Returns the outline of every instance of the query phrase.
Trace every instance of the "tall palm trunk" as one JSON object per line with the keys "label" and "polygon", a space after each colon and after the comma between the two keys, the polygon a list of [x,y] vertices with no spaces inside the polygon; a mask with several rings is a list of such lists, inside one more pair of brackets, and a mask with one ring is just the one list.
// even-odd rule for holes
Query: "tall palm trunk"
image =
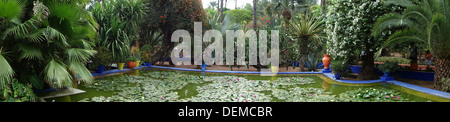
{"label": "tall palm trunk", "polygon": [[[435,74],[434,79],[434,89],[436,89],[441,90],[443,86],[442,83],[442,78],[450,78],[450,60],[448,59],[436,59],[434,63],[436,64]],[[450,91],[450,90],[445,91],[447,92]]]}
{"label": "tall palm trunk", "polygon": [[220,0],[220,4],[219,2],[220,7],[219,11],[220,17],[220,21],[222,24],[223,20],[223,0]]}
{"label": "tall palm trunk", "polygon": [[322,8],[322,14],[325,15],[326,13],[326,0],[321,0]]}
{"label": "tall palm trunk", "polygon": [[257,24],[255,23],[257,23],[256,12],[257,0],[253,0],[253,26],[255,29]]}
{"label": "tall palm trunk", "polygon": [[217,0],[217,4],[218,2],[217,7],[217,11],[220,12],[220,0]]}

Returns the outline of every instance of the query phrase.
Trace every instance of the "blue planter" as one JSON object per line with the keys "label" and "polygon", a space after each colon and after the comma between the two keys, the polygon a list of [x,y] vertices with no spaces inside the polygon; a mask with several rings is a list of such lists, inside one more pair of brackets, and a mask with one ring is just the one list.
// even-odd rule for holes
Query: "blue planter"
{"label": "blue planter", "polygon": [[206,69],[207,64],[206,66],[206,64],[202,64],[201,67],[202,67],[202,71],[205,71]]}
{"label": "blue planter", "polygon": [[100,65],[97,70],[97,73],[101,73],[99,74],[103,73],[105,67],[103,66],[105,65]]}
{"label": "blue planter", "polygon": [[360,73],[362,67],[360,66],[350,66],[351,71],[354,73]]}
{"label": "blue planter", "polygon": [[153,63],[145,62],[145,64],[147,67],[151,67],[153,65],[151,64]]}
{"label": "blue planter", "polygon": [[384,72],[383,73],[384,75],[380,77],[380,80],[384,81],[388,81],[396,79],[394,77],[390,75],[392,73]]}
{"label": "blue planter", "polygon": [[336,79],[340,79],[341,77],[341,75],[337,73],[334,74],[334,75]]}

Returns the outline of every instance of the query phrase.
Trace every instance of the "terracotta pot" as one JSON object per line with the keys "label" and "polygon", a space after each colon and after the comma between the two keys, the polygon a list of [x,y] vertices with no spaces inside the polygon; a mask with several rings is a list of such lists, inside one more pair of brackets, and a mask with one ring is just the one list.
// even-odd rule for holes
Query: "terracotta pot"
{"label": "terracotta pot", "polygon": [[418,63],[416,62],[411,62],[410,67],[411,70],[418,70]]}
{"label": "terracotta pot", "polygon": [[324,65],[324,69],[329,69],[329,67],[331,59],[329,56],[329,55],[324,54],[324,58],[322,60]]}
{"label": "terracotta pot", "polygon": [[147,53],[146,51],[146,54],[147,58],[150,58],[148,51]]}
{"label": "terracotta pot", "polygon": [[128,60],[127,65],[130,69],[134,69],[136,66],[136,61],[129,61]]}

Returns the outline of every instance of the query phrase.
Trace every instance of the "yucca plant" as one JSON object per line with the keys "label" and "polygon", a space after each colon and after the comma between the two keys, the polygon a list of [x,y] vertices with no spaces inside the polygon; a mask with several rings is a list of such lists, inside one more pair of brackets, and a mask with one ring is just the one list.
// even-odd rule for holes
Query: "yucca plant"
{"label": "yucca plant", "polygon": [[136,0],[132,1],[126,0],[114,0],[116,1],[111,1],[95,2],[91,9],[93,15],[97,20],[100,26],[99,31],[99,35],[97,39],[97,46],[103,46],[108,48],[112,52],[113,58],[116,62],[125,62],[126,58],[131,54],[130,48],[131,42],[135,39],[139,29],[139,24],[146,14],[146,7],[141,0]]}
{"label": "yucca plant", "polygon": [[[95,36],[96,28],[96,24],[89,12],[84,10],[84,6],[81,6],[80,1],[71,1],[49,0],[43,2],[27,0],[0,0],[0,66],[3,70],[0,70],[0,91],[8,87],[13,78],[18,79],[20,83],[29,84],[37,79],[48,84],[48,86],[56,88],[71,87],[76,76],[73,73],[77,74],[81,80],[87,83],[91,83],[94,79],[84,64],[95,52],[91,47],[92,42],[88,41]],[[32,6],[33,8],[27,7]]]}
{"label": "yucca plant", "polygon": [[381,35],[384,30],[396,27],[404,29],[396,31],[384,44],[383,47],[399,44],[411,42],[417,43],[421,45],[425,45],[431,51],[434,58],[434,63],[436,64],[436,68],[434,80],[434,85],[435,89],[441,89],[441,79],[445,77],[450,77],[450,12],[450,1],[446,0],[423,0],[419,2],[415,0],[391,0],[386,3],[401,5],[407,8],[401,13],[392,13],[385,15],[379,19],[372,30],[373,35],[377,36]]}
{"label": "yucca plant", "polygon": [[[319,20],[316,19],[313,14],[306,14],[305,16],[299,15],[300,16],[295,16],[292,18],[293,22],[288,21],[287,24],[290,28],[290,33],[292,38],[297,41],[299,52],[301,56],[301,57],[300,61],[303,61],[307,55],[311,52],[312,48],[311,47],[317,48],[321,47],[322,43],[322,39],[325,38],[323,31],[325,27],[323,21]],[[304,64],[305,63],[301,62],[300,64]]]}

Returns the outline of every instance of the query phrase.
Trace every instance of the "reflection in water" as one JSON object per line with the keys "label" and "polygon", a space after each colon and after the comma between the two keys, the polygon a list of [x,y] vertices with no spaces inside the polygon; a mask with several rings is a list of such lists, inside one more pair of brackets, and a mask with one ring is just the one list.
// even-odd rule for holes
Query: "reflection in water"
{"label": "reflection in water", "polygon": [[[327,91],[329,88],[330,86],[331,85],[326,82],[322,82],[322,89],[323,87],[324,91]],[[330,92],[331,92],[331,91],[330,90]]]}

